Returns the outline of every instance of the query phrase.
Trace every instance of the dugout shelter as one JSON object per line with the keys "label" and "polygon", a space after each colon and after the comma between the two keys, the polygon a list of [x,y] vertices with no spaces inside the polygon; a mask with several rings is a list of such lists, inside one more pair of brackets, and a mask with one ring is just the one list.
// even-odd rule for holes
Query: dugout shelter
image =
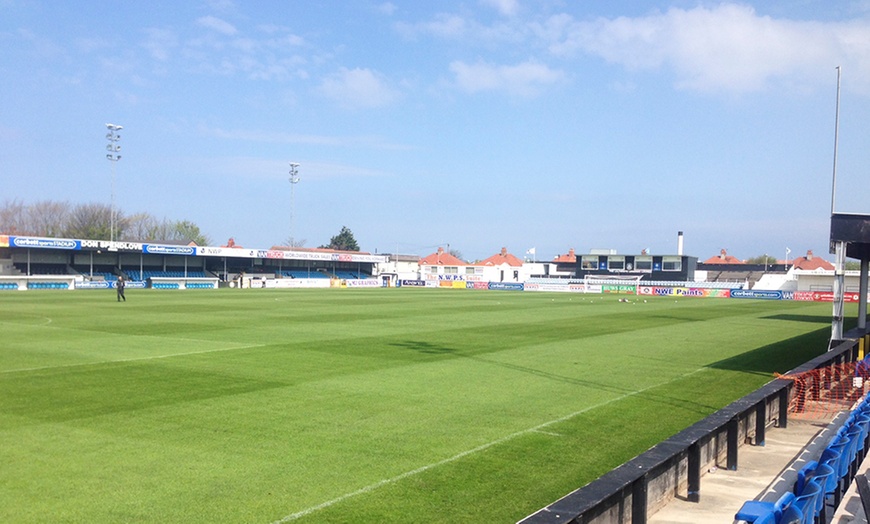
{"label": "dugout shelter", "polygon": [[833,213],[831,217],[830,240],[830,252],[835,255],[834,298],[832,318],[831,348],[837,342],[847,338],[843,332],[844,319],[845,287],[845,257],[860,260],[859,294],[858,303],[859,307],[856,330],[859,336],[867,332],[866,318],[867,314],[868,288],[868,274],[870,274],[870,215],[859,214]]}

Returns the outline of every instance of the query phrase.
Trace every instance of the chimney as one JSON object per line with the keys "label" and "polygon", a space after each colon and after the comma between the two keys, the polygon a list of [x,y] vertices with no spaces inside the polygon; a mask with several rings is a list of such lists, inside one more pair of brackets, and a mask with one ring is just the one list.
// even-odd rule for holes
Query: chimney
{"label": "chimney", "polygon": [[677,254],[681,256],[683,255],[683,232],[679,230],[678,235],[678,239]]}
{"label": "chimney", "polygon": [[500,254],[503,258],[505,255],[506,257],[507,251],[506,247],[502,247],[501,250]]}
{"label": "chimney", "polygon": [[575,256],[575,252],[574,248],[570,248],[568,254],[569,257],[574,258]]}
{"label": "chimney", "polygon": [[807,252],[806,259],[808,260],[812,260],[813,256],[813,252],[812,250],[808,250]]}

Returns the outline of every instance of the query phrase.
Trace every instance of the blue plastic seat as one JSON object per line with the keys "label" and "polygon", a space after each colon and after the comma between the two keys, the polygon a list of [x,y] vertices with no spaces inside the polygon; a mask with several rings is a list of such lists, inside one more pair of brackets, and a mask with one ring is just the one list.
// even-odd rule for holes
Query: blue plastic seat
{"label": "blue plastic seat", "polygon": [[787,492],[780,497],[775,503],[755,500],[745,502],[735,515],[735,519],[747,522],[753,523],[765,517],[769,514],[773,514],[776,522],[779,522],[784,510],[795,502],[796,498],[795,494],[791,492]]}
{"label": "blue plastic seat", "polygon": [[795,500],[792,505],[801,511],[803,515],[803,524],[814,524],[815,518],[817,514],[816,508],[818,507],[818,499],[823,496],[822,493],[821,485],[812,478],[804,486],[801,494],[797,495]]}
{"label": "blue plastic seat", "polygon": [[820,522],[826,522],[826,506],[825,504],[827,496],[835,494],[838,484],[838,479],[832,466],[828,464],[813,461],[806,464],[798,473],[798,477],[795,487],[795,493],[799,495],[803,494],[805,488],[810,481],[818,483],[820,487],[820,491],[816,498],[816,504],[813,512],[820,517]]}
{"label": "blue plastic seat", "polygon": [[792,505],[786,508],[785,508],[780,518],[776,520],[776,524],[801,524],[804,520],[804,514],[798,508]]}

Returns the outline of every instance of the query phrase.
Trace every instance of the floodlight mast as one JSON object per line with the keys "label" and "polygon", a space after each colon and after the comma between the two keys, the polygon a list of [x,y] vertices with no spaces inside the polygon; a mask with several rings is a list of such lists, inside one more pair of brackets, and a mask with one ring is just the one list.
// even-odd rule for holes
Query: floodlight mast
{"label": "floodlight mast", "polygon": [[[833,349],[834,343],[843,340],[844,318],[844,306],[846,242],[838,240],[832,242],[832,252],[835,254],[832,309],[832,326],[831,339],[829,343],[829,350]],[[832,220],[835,213],[837,164],[840,103],[841,73],[841,67],[837,65],[837,84],[835,118],[833,166],[832,180],[831,213]]]}
{"label": "floodlight mast", "polygon": [[297,247],[292,244],[296,243],[294,228],[295,210],[295,186],[299,183],[300,179],[298,172],[299,163],[294,162],[290,162],[289,181],[291,185],[290,214],[290,247]]}
{"label": "floodlight mast", "polygon": [[114,243],[115,221],[115,165],[121,158],[120,151],[122,147],[116,143],[122,138],[118,133],[124,126],[107,123],[106,126],[108,130],[106,137],[108,141],[106,148],[109,153],[105,156],[111,163],[111,200],[110,223],[110,243]]}

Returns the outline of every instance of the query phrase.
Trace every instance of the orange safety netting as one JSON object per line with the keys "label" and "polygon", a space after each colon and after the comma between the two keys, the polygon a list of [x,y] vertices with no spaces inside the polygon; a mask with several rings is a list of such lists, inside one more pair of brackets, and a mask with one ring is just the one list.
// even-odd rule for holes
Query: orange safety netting
{"label": "orange safety netting", "polygon": [[864,360],[835,364],[795,374],[781,375],[777,374],[778,378],[793,380],[794,384],[789,401],[789,417],[798,419],[830,421],[837,413],[850,410],[855,403],[865,395],[870,374],[870,362]]}

